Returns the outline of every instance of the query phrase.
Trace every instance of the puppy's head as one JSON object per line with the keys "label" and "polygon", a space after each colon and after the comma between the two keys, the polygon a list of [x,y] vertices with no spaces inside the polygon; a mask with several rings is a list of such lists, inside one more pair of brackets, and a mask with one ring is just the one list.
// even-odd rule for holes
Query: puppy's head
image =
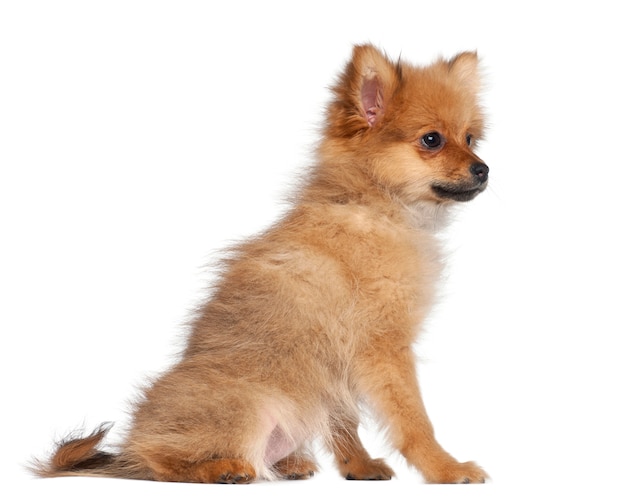
{"label": "puppy's head", "polygon": [[402,62],[394,63],[372,45],[355,46],[352,57],[334,90],[335,98],[329,106],[326,131],[326,147],[321,147],[327,161],[332,161],[332,155],[354,158],[353,164],[358,164],[377,185],[388,190],[406,202],[432,201],[436,202],[469,201],[486,188],[489,169],[474,151],[475,144],[483,135],[483,115],[478,100],[480,81],[477,54],[470,52],[464,52],[449,60],[439,60],[428,67],[415,67]]}

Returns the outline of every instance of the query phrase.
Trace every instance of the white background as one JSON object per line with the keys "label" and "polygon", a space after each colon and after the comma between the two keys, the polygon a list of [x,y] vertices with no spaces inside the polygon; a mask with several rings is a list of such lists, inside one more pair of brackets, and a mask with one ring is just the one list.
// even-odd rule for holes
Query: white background
{"label": "white background", "polygon": [[[2,388],[0,474],[12,496],[109,496],[114,493],[161,496],[290,496],[296,493],[388,493],[397,496],[554,496],[582,490],[613,497],[625,492],[624,283],[626,279],[623,196],[626,188],[624,30],[618,2],[426,2],[418,1],[299,2],[19,1],[0,3],[0,380]],[[480,487],[427,486],[371,429],[363,431],[371,454],[388,457],[399,476],[386,484],[341,481],[327,455],[319,454],[323,469],[312,481],[267,483],[239,487],[152,483],[80,478],[37,481],[21,469],[30,456],[45,454],[53,439],[76,427],[118,420],[113,439],[127,420],[126,408],[141,382],[167,366],[180,345],[183,323],[211,277],[206,267],[226,244],[261,230],[280,215],[292,182],[310,161],[329,86],[351,53],[351,44],[369,40],[392,56],[421,64],[465,49],[480,51],[488,84],[483,98],[490,117],[490,131],[479,152],[491,169],[490,189],[462,210],[448,232],[449,270],[442,298],[419,344],[419,370],[427,406],[441,443],[459,459],[475,459],[492,475],[492,482]]]}

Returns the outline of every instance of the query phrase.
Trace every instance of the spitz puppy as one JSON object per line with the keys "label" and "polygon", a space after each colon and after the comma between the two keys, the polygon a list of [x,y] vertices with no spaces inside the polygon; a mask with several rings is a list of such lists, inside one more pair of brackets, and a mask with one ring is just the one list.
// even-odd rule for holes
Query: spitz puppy
{"label": "spitz puppy", "polygon": [[432,304],[441,263],[437,234],[451,205],[473,199],[486,188],[489,169],[473,150],[483,133],[483,113],[479,104],[480,77],[476,53],[468,52],[422,67],[392,61],[372,45],[359,45],[335,84],[313,168],[302,184],[287,215],[265,232],[233,248],[225,257],[210,296],[194,316],[184,351],[176,365],[147,387],[133,409],[132,423],[118,449],[110,453],[99,448],[109,427],[105,424],[88,436],[63,440],[48,461],[35,463],[35,472],[42,476],[90,475],[165,481],[216,483],[247,483],[257,479],[307,479],[318,469],[309,445],[317,438],[332,452],[342,477],[358,480],[387,480],[394,472],[382,459],[370,458],[357,433],[360,409],[366,404],[388,432],[391,444],[431,483],[482,483],[487,474],[473,462],[459,463],[438,444],[423,404],[417,381],[412,344]]}

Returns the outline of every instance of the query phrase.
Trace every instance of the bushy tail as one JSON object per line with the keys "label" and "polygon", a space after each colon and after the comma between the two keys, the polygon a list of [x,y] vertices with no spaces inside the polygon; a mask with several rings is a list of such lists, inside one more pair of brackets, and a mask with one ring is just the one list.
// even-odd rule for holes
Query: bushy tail
{"label": "bushy tail", "polygon": [[136,479],[153,479],[147,470],[132,462],[122,456],[100,450],[99,447],[112,425],[107,423],[102,425],[89,435],[85,437],[68,437],[58,444],[51,458],[47,461],[34,460],[30,466],[30,470],[36,475],[41,477],[86,476],[114,477]]}

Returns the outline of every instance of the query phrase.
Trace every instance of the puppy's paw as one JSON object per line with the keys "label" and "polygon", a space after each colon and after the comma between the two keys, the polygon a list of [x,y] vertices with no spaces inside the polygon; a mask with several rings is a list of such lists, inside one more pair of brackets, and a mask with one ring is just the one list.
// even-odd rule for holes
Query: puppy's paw
{"label": "puppy's paw", "polygon": [[256,473],[253,467],[246,461],[234,459],[217,460],[212,466],[207,466],[207,470],[209,474],[208,479],[204,482],[211,482],[225,484],[247,484],[255,480]]}
{"label": "puppy's paw", "polygon": [[431,483],[458,484],[484,483],[489,476],[484,470],[473,462],[467,462],[463,463],[456,462],[452,463],[448,463],[428,472],[424,472],[424,477],[427,482]]}
{"label": "puppy's paw", "polygon": [[312,459],[291,455],[274,464],[274,471],[278,473],[283,479],[294,480],[299,480],[308,479],[312,477],[318,469],[316,462]]}
{"label": "puppy's paw", "polygon": [[383,459],[370,459],[366,460],[360,461],[351,460],[343,464],[341,471],[343,476],[348,480],[390,480],[394,475],[393,470],[385,463]]}

